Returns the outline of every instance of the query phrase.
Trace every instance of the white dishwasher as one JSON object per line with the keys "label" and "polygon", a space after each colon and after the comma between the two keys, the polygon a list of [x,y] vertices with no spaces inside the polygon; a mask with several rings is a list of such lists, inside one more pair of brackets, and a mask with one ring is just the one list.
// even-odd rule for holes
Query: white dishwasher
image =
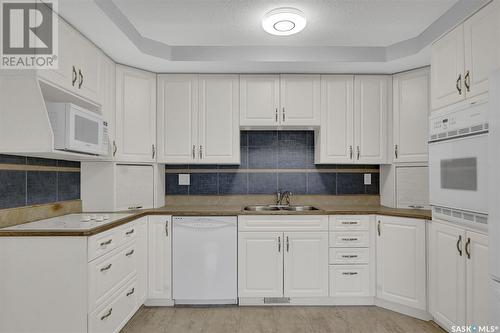
{"label": "white dishwasher", "polygon": [[173,217],[173,298],[176,304],[237,304],[237,217]]}

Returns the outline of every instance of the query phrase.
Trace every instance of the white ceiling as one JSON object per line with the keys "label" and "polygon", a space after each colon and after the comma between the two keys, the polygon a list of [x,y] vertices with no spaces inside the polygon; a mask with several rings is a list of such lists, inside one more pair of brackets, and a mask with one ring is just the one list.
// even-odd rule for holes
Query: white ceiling
{"label": "white ceiling", "polygon": [[[488,0],[292,0],[285,1],[266,0],[60,0],[59,13],[118,63],[158,72],[307,73],[393,73],[430,64],[429,45],[435,39],[485,4]],[[305,30],[295,36],[281,37],[268,35],[261,29],[261,18],[268,10],[283,6],[291,6],[303,10],[308,20],[308,25]]]}
{"label": "white ceiling", "polygon": [[[230,46],[250,45],[255,46],[274,46],[278,45],[297,46],[386,46],[417,36],[459,0],[290,0],[286,1],[264,0],[152,0],[145,1],[129,0],[116,0],[116,5],[143,36],[171,45]],[[296,8],[304,12],[308,23],[304,31],[294,36],[284,37],[270,35],[261,28],[261,20],[264,14],[272,9],[283,6]]]}

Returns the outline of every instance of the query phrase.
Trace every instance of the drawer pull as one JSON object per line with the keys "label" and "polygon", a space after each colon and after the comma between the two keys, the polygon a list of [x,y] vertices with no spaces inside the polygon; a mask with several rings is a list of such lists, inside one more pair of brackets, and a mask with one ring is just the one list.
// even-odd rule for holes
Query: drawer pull
{"label": "drawer pull", "polygon": [[133,294],[134,294],[135,290],[135,288],[133,288],[128,292],[127,292],[126,296],[128,297],[129,296]]}
{"label": "drawer pull", "polygon": [[341,224],[346,225],[355,225],[359,223],[356,221],[342,221]]}
{"label": "drawer pull", "polygon": [[112,312],[113,309],[111,307],[110,309],[106,314],[101,317],[101,320],[104,320],[110,316],[111,316]]}
{"label": "drawer pull", "polygon": [[112,266],[112,264],[108,264],[108,265],[100,269],[101,272],[109,270]]}
{"label": "drawer pull", "polygon": [[347,275],[351,276],[356,275],[359,273],[357,272],[343,272],[342,275]]}
{"label": "drawer pull", "polygon": [[128,235],[130,235],[134,233],[135,231],[136,230],[132,229],[131,230],[126,232],[125,234]]}
{"label": "drawer pull", "polygon": [[134,254],[135,251],[133,250],[131,250],[124,255],[128,256],[132,256],[130,255]]}
{"label": "drawer pull", "polygon": [[341,238],[342,241],[356,241],[359,239],[357,238]]}
{"label": "drawer pull", "polygon": [[357,255],[342,255],[342,258],[356,258],[359,256]]}
{"label": "drawer pull", "polygon": [[100,246],[103,246],[108,245],[112,243],[112,239],[110,239],[104,242],[102,242],[101,241]]}

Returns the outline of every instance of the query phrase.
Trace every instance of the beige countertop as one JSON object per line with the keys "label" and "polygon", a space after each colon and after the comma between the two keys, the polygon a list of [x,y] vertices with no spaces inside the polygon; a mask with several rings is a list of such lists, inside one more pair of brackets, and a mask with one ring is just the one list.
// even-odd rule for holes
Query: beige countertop
{"label": "beige countertop", "polygon": [[91,236],[129,222],[144,216],[154,215],[195,216],[226,216],[249,215],[370,215],[374,214],[381,215],[395,216],[427,220],[431,220],[431,211],[427,210],[420,210],[400,209],[390,208],[379,205],[353,204],[319,205],[314,205],[320,210],[301,212],[279,211],[252,212],[243,210],[243,206],[239,205],[167,205],[163,207],[155,209],[149,209],[132,212],[132,215],[105,225],[96,227],[85,231],[77,230],[32,230],[28,229],[14,230],[10,230],[0,229],[0,237],[25,236]]}

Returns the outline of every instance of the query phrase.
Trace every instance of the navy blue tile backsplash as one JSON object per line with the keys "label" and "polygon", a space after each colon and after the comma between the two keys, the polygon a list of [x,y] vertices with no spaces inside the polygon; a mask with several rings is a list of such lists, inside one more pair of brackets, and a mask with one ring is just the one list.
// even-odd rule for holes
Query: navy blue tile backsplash
{"label": "navy blue tile backsplash", "polygon": [[[241,131],[241,165],[166,165],[166,195],[218,195],[241,194],[273,194],[279,190],[289,190],[296,194],[340,195],[347,194],[379,194],[379,165],[314,165],[314,131]],[[178,185],[178,175],[184,173],[190,173],[190,186]],[[372,185],[364,185],[364,173],[371,173]]]}
{"label": "navy blue tile backsplash", "polygon": [[29,205],[43,204],[61,201],[80,199],[80,163],[76,162],[28,157],[5,155],[0,155],[0,209],[19,207]]}

